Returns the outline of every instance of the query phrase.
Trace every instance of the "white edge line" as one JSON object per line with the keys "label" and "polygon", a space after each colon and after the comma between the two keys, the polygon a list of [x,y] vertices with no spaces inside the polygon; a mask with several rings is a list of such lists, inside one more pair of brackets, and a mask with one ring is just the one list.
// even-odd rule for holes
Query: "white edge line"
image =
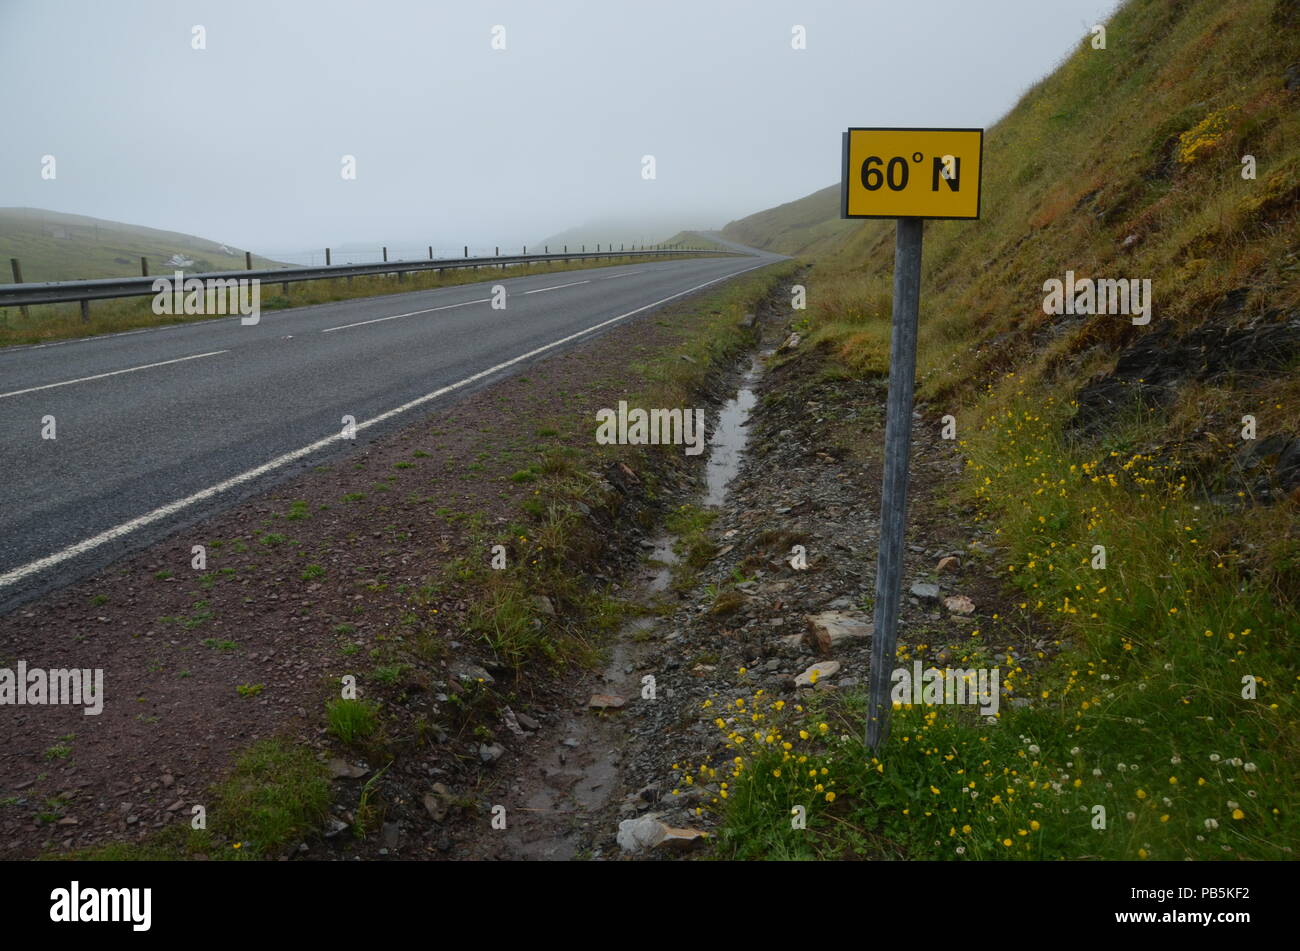
{"label": "white edge line", "polygon": [[108,372],[71,380],[37,386],[5,393],[0,393],[0,399],[48,389],[101,379],[118,375],[226,353],[230,350],[224,349],[217,351],[204,353]]}
{"label": "white edge line", "polygon": [[[166,518],[182,510],[307,456],[340,440],[342,436],[338,434],[321,439],[176,501],[172,502],[61,550],[0,575],[0,588],[4,588],[22,579],[85,553],[145,526]],[[354,430],[361,431],[521,362],[639,313],[714,284],[766,266],[772,262],[764,263],[713,279],[604,321],[534,349],[405,403],[356,425]]]}

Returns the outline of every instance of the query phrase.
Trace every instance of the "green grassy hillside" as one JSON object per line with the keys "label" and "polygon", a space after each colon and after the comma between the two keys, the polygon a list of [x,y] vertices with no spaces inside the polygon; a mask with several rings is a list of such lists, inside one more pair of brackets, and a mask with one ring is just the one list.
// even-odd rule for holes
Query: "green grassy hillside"
{"label": "green grassy hillside", "polygon": [[[950,490],[955,518],[972,509],[1003,546],[1005,576],[1027,616],[1059,632],[1065,651],[1020,682],[1033,705],[1004,709],[998,728],[960,722],[942,708],[900,710],[892,743],[881,764],[859,764],[853,781],[863,806],[848,823],[887,831],[915,857],[1286,858],[1300,837],[1297,791],[1300,636],[1300,292],[1296,239],[1300,184],[1300,4],[1295,0],[1129,0],[1107,24],[1107,49],[1081,46],[986,133],[982,221],[926,223],[917,394],[926,421],[953,413],[968,479]],[[838,221],[833,188],[729,224],[726,235],[808,258],[808,336],[855,374],[887,373],[894,223]],[[1154,303],[1150,323],[1136,326],[1126,315],[1058,316],[1044,313],[1045,281],[1078,277],[1150,279]],[[841,854],[844,823],[822,823],[820,854]],[[1086,818],[1104,804],[1119,835],[1099,835]],[[747,817],[735,814],[731,831],[744,840]],[[1107,548],[1104,571],[1092,564],[1097,545]],[[917,796],[939,808],[916,814]]]}
{"label": "green grassy hillside", "polygon": [[[0,208],[0,284],[13,281],[9,258],[20,260],[25,283],[132,276],[140,275],[140,257],[147,257],[151,274],[162,274],[174,269],[166,263],[179,254],[187,273],[239,269],[245,266],[244,250],[183,233],[171,232],[89,217],[29,208]],[[253,265],[258,268],[276,267],[280,263],[254,254]]]}

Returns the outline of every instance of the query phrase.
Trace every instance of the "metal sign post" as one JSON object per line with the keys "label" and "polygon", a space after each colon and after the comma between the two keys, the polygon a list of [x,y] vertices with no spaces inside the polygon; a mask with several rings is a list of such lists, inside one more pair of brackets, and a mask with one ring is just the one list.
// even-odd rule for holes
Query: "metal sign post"
{"label": "metal sign post", "polygon": [[[887,740],[891,705],[889,696],[896,653],[898,619],[903,575],[903,557],[917,345],[923,222],[925,218],[972,219],[979,217],[983,130],[976,129],[853,128],[843,134],[841,216],[845,218],[896,218],[896,229],[889,378],[886,412],[884,471],[880,518],[866,742],[875,751]],[[962,190],[962,175],[973,186]]]}

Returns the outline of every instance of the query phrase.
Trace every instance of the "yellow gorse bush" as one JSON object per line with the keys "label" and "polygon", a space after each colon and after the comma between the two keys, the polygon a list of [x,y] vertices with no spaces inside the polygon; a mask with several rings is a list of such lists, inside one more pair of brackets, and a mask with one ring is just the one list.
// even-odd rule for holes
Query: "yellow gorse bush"
{"label": "yellow gorse bush", "polygon": [[1192,164],[1202,157],[1224,137],[1230,128],[1230,117],[1237,107],[1229,106],[1222,109],[1213,111],[1194,127],[1180,134],[1177,156],[1180,163],[1186,165]]}

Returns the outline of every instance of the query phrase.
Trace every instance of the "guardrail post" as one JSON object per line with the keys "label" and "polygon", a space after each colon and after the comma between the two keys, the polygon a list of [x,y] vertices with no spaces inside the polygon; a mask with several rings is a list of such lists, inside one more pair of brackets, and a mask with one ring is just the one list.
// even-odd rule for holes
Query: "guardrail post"
{"label": "guardrail post", "polygon": [[147,260],[143,255],[140,259],[141,269],[141,275],[147,278],[148,274],[148,269]]}
{"label": "guardrail post", "polygon": [[79,301],[80,307],[81,320],[84,324],[89,322],[89,300],[84,298]]}
{"label": "guardrail post", "polygon": [[383,262],[387,263],[388,259],[387,247],[385,245],[382,249],[383,257]]}
{"label": "guardrail post", "polygon": [[433,260],[433,251],[432,246],[428,246],[428,256],[429,260]]}
{"label": "guardrail post", "polygon": [[[246,251],[245,254],[246,270],[252,270],[251,253],[252,252]],[[142,257],[142,265],[144,259]]]}
{"label": "guardrail post", "polygon": [[464,246],[464,258],[468,258],[468,245]]}
{"label": "guardrail post", "polygon": [[325,260],[326,266],[331,266],[331,252],[328,246],[325,250]]}
{"label": "guardrail post", "polygon": [[289,282],[282,282],[282,294],[287,298],[289,294]]}
{"label": "guardrail post", "polygon": [[[11,268],[13,273],[14,283],[19,284],[23,283],[23,279],[20,262],[17,258],[11,258]],[[21,317],[26,319],[29,314],[27,306],[22,306],[19,308]]]}

